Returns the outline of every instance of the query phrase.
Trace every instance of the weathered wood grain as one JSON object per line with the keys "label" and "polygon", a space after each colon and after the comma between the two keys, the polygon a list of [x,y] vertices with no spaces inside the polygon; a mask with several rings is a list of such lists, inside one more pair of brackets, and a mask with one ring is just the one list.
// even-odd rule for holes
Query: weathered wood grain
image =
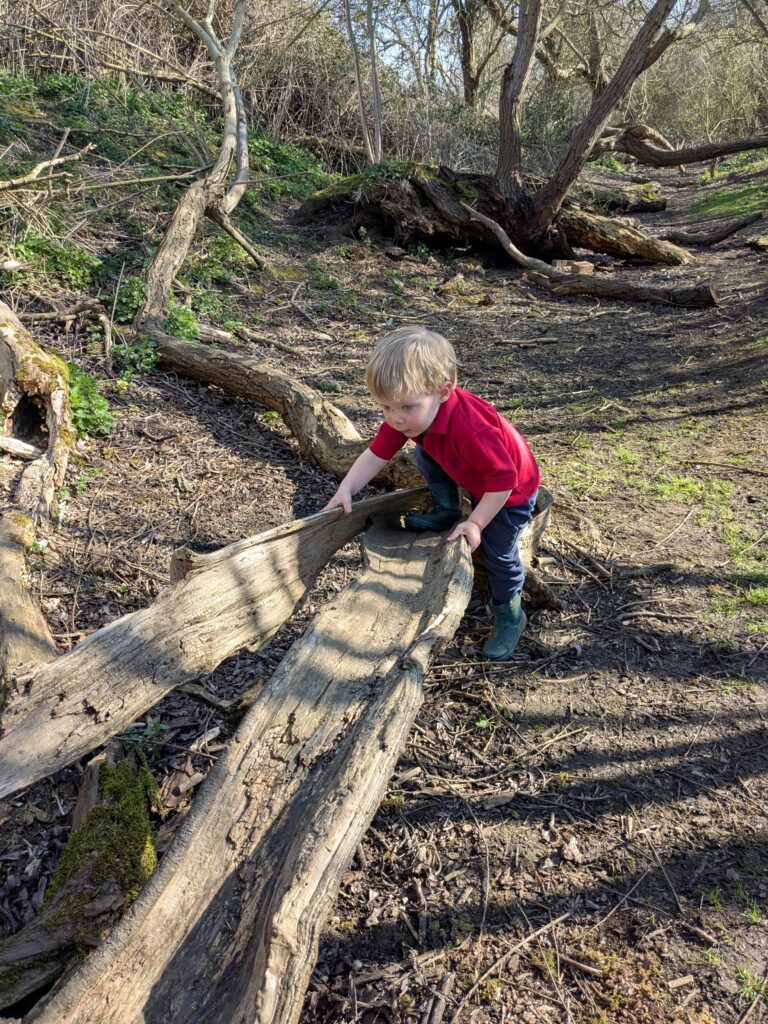
{"label": "weathered wood grain", "polygon": [[343,872],[378,805],[422,699],[422,681],[429,657],[454,633],[470,595],[472,578],[468,545],[445,543],[443,538],[375,527],[364,536],[369,564],[361,578],[318,614],[304,635],[294,644],[201,790],[179,834],[140,898],[102,947],[42,1005],[25,1017],[25,1024],[290,1024],[298,1019],[305,987],[316,957],[320,931]]}
{"label": "weathered wood grain", "polygon": [[318,513],[196,559],[197,570],[167,589],[150,607],[122,617],[88,637],[70,653],[15,681],[2,718],[3,734],[0,743],[0,796],[12,793],[82,757],[128,726],[176,686],[210,672],[224,659],[247,644],[265,643],[292,613],[332,554],[362,530],[372,513],[404,511],[424,492],[414,489],[356,503],[347,517],[337,511]]}

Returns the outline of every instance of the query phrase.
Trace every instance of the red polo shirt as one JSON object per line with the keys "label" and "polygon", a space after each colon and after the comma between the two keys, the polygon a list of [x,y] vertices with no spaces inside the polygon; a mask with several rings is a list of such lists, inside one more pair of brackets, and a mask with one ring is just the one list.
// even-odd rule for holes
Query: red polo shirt
{"label": "red polo shirt", "polygon": [[[489,404],[477,396],[458,387],[454,387],[449,398],[440,405],[435,420],[426,432],[414,439],[443,469],[455,482],[478,501],[486,492],[512,491],[505,506],[521,505],[528,501],[540,486],[540,472],[525,439]],[[409,438],[384,422],[369,447],[375,456],[388,461],[400,450]]]}

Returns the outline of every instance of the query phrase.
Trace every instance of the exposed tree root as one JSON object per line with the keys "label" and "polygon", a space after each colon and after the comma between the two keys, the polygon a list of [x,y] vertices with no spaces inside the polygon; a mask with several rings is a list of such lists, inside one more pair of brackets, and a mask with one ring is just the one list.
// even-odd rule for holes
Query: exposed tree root
{"label": "exposed tree root", "polygon": [[731,236],[745,227],[750,225],[763,218],[763,212],[759,212],[728,223],[718,228],[708,232],[697,232],[673,231],[666,234],[664,238],[672,242],[687,245],[708,246],[716,244]]}
{"label": "exposed tree root", "polygon": [[545,284],[556,294],[585,294],[638,301],[688,306],[706,306],[717,304],[717,294],[709,283],[672,288],[653,286],[640,286],[616,280],[607,280],[591,276],[569,274],[555,269],[545,262],[526,256],[514,246],[502,228],[489,219],[466,206],[467,211],[486,225],[494,233],[510,256]]}
{"label": "exposed tree root", "polygon": [[511,211],[494,178],[488,175],[458,173],[442,166],[435,176],[429,177],[416,168],[408,177],[382,180],[369,185],[361,184],[359,178],[351,178],[346,189],[343,183],[309,198],[299,211],[299,219],[305,221],[323,216],[350,219],[378,233],[394,238],[401,244],[424,242],[434,245],[472,245],[481,250],[498,251],[498,238],[482,219],[475,219],[467,213],[467,205],[471,200],[471,209],[502,226],[508,235],[513,235],[520,250],[535,257],[573,256],[573,246],[584,246],[602,252],[667,264],[678,264],[690,261],[688,254],[667,243],[651,238],[625,224],[568,209],[559,213],[552,226],[551,237],[558,239],[557,245],[544,252],[528,236],[521,211]]}

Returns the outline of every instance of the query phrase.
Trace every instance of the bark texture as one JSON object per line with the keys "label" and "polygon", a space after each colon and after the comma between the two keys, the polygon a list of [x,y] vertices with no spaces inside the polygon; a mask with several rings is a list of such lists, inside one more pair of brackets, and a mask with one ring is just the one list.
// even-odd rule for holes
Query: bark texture
{"label": "bark texture", "polygon": [[66,366],[59,358],[50,356],[39,346],[9,307],[0,301],[0,433],[17,442],[33,443],[39,455],[30,461],[19,478],[13,499],[6,503],[0,516],[0,699],[15,670],[25,664],[50,660],[56,653],[56,648],[38,605],[27,587],[25,552],[33,541],[35,524],[47,516],[56,489],[63,481],[70,449],[75,437],[69,408]]}
{"label": "bark texture", "polygon": [[559,223],[564,229],[570,244],[577,247],[610,254],[622,258],[628,258],[671,266],[692,263],[692,257],[683,249],[669,241],[664,241],[645,235],[630,224],[618,218],[610,218],[584,212],[566,210],[560,214]]}
{"label": "bark texture", "polygon": [[444,540],[376,527],[365,538],[369,566],[363,576],[320,614],[288,654],[245,720],[227,752],[206,781],[178,835],[141,897],[102,947],[54,994],[25,1018],[25,1024],[214,1024],[293,1024],[298,1020],[305,988],[316,957],[320,931],[343,872],[378,805],[423,697],[423,679],[430,657],[454,632],[471,592],[471,562],[466,545],[444,545]]}
{"label": "bark texture", "polygon": [[320,513],[239,542],[196,560],[195,571],[164,592],[150,607],[122,617],[89,636],[70,653],[14,681],[2,719],[3,733],[0,743],[0,797],[16,791],[82,757],[128,726],[172,689],[213,670],[223,660],[246,644],[264,644],[292,613],[332,554],[363,529],[372,512],[402,512],[423,492],[404,491],[356,504],[348,517],[337,512]]}

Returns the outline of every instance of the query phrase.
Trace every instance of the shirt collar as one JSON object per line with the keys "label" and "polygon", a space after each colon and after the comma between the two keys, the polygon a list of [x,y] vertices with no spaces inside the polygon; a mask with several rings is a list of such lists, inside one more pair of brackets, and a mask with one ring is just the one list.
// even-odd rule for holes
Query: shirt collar
{"label": "shirt collar", "polygon": [[442,434],[446,433],[451,415],[458,402],[457,387],[453,386],[449,398],[439,406],[437,414],[433,422],[425,433],[438,433]]}

